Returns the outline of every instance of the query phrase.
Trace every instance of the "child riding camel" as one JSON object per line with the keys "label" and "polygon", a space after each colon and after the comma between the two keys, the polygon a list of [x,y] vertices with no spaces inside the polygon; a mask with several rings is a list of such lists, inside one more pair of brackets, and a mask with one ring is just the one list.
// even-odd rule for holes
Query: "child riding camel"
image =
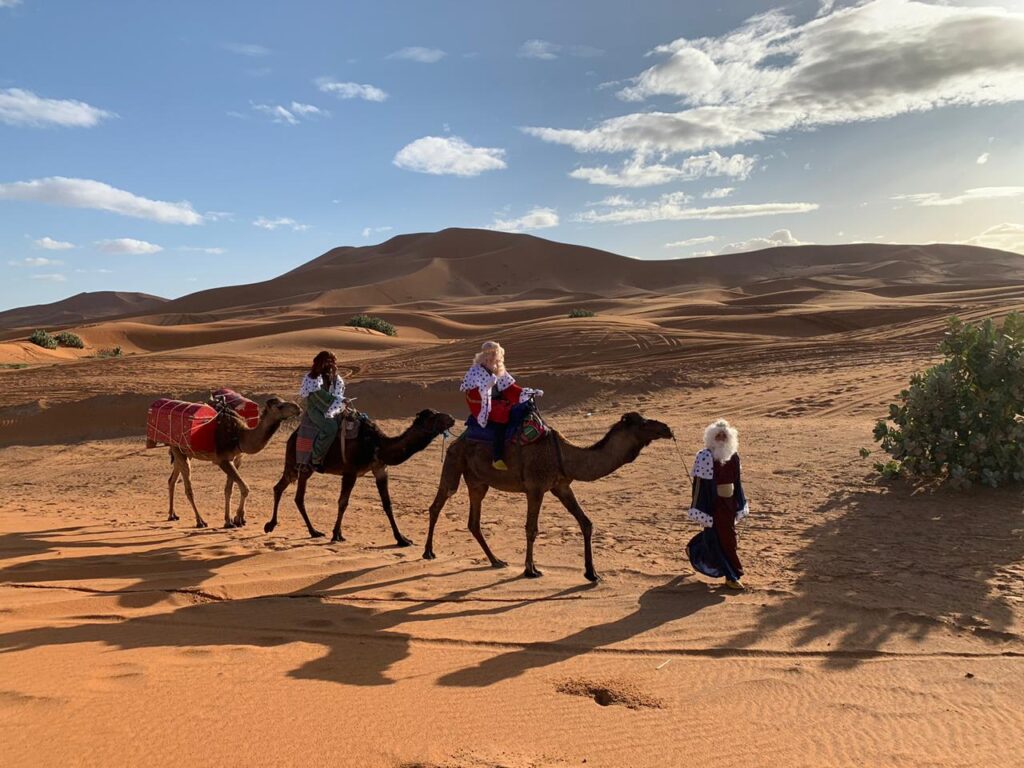
{"label": "child riding camel", "polygon": [[328,351],[321,351],[315,357],[309,373],[305,375],[302,381],[299,394],[305,401],[305,409],[309,418],[316,426],[318,431],[314,442],[310,461],[313,469],[322,472],[323,461],[339,430],[339,423],[335,417],[343,410],[345,403],[344,391],[345,387],[344,381],[337,371],[336,356]]}
{"label": "child riding camel", "polygon": [[513,376],[506,370],[504,362],[505,351],[497,342],[489,341],[483,344],[480,352],[475,355],[473,364],[465,375],[459,390],[466,394],[467,403],[473,416],[481,427],[490,427],[493,433],[493,468],[506,472],[508,468],[504,460],[504,448],[507,429],[512,410],[516,405],[526,402],[532,397],[543,395],[543,390],[524,388],[517,385]]}
{"label": "child riding camel", "polygon": [[744,572],[737,550],[736,524],[748,515],[749,509],[742,485],[738,449],[738,431],[723,419],[719,419],[704,430],[704,448],[696,456],[693,470],[692,499],[688,518],[705,526],[704,531],[693,538],[687,546],[687,554],[695,570],[711,577],[725,577],[727,587],[740,590],[744,588],[740,580]]}

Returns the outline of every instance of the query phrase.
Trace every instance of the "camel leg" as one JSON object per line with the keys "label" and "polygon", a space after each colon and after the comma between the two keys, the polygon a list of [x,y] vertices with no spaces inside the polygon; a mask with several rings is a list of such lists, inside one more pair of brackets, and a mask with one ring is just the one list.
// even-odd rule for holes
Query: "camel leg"
{"label": "camel leg", "polygon": [[[301,472],[298,476],[298,483],[295,498],[295,503],[310,533],[311,538],[318,538],[324,535],[312,527],[305,507],[304,500],[307,484],[311,475],[307,472]],[[278,484],[280,486],[284,479]],[[277,492],[275,487],[275,493]]]}
{"label": "camel leg", "polygon": [[526,553],[524,574],[525,578],[536,578],[543,575],[535,566],[533,554],[535,541],[539,528],[539,515],[543,499],[544,491],[527,490],[527,502],[528,500],[526,527]]}
{"label": "camel leg", "polygon": [[422,557],[428,560],[432,560],[436,558],[433,548],[433,539],[436,525],[442,510],[450,497],[457,492],[462,474],[461,469],[452,459],[455,454],[450,450],[443,466],[441,480],[434,500],[429,509],[429,525],[427,539]]}
{"label": "camel leg", "polygon": [[596,582],[601,579],[596,572],[593,565],[591,540],[592,536],[593,525],[576,498],[570,486],[566,485],[553,487],[551,493],[557,497],[579,524],[584,540],[585,578],[592,582]]}
{"label": "camel leg", "polygon": [[374,467],[373,472],[381,502],[393,532],[394,537],[398,546],[403,547],[410,546],[413,542],[401,534],[394,517],[392,505],[389,493],[387,468],[384,464],[378,467]]}
{"label": "camel leg", "polygon": [[332,537],[332,543],[345,541],[341,531],[342,520],[348,505],[350,496],[357,479],[357,474],[346,474],[342,476],[341,492],[339,497],[338,506],[338,514]]}
{"label": "camel leg", "polygon": [[[238,526],[245,526],[246,522],[245,515],[245,504],[248,494],[248,487],[246,484],[246,493],[243,494],[236,514],[235,525]],[[235,470],[240,470],[243,456],[239,456],[234,460],[233,465]]]}
{"label": "camel leg", "polygon": [[503,568],[507,566],[506,562],[496,558],[487,543],[483,535],[480,523],[482,502],[489,489],[486,484],[472,485],[467,484],[470,501],[470,508],[468,524],[468,528],[481,547],[493,568]]}
{"label": "camel leg", "polygon": [[[219,466],[228,477],[225,489],[225,528],[239,527],[244,525],[244,505],[249,492],[249,488],[238,472],[234,464],[229,461],[223,461]],[[240,498],[238,510],[233,521],[230,515],[230,497],[233,484],[238,484],[240,491]]]}
{"label": "camel leg", "polygon": [[174,500],[176,485],[180,472],[177,461],[173,451],[171,451],[172,466],[172,470],[168,480],[169,504],[168,521],[176,521],[180,518],[174,513]]}
{"label": "camel leg", "polygon": [[179,469],[183,482],[187,499],[192,507],[196,518],[196,528],[206,528],[207,524],[201,516],[194,500],[194,496],[190,477],[191,471],[191,466],[189,458],[182,455],[178,463]]}

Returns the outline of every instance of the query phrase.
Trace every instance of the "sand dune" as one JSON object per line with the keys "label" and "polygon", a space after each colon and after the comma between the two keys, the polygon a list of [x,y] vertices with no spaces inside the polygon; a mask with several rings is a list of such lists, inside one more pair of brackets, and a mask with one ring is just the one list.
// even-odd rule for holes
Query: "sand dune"
{"label": "sand dune", "polygon": [[24,307],[0,312],[0,331],[22,328],[50,328],[75,324],[100,318],[153,310],[168,300],[159,297],[142,293],[107,291],[81,293],[63,300],[47,304]]}

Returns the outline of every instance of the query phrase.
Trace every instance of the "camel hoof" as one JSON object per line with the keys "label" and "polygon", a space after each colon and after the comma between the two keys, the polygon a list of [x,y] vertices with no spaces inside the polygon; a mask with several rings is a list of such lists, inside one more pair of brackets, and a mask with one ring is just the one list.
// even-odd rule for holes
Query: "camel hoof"
{"label": "camel hoof", "polygon": [[177,521],[180,519],[179,516],[173,514],[168,516],[167,521]]}
{"label": "camel hoof", "polygon": [[324,537],[324,533],[320,531],[312,528],[309,532],[310,538],[320,538]]}
{"label": "camel hoof", "polygon": [[422,559],[427,560],[435,560],[437,555],[431,550],[425,550],[422,556]]}
{"label": "camel hoof", "polygon": [[508,563],[505,561],[497,559],[491,560],[491,567],[497,569],[502,569],[507,567]]}
{"label": "camel hoof", "polygon": [[413,543],[411,540],[403,536],[398,536],[400,537],[396,537],[396,545],[399,547],[407,547],[412,545]]}
{"label": "camel hoof", "polygon": [[236,517],[233,521],[234,527],[243,527],[246,525],[246,521],[242,518]]}
{"label": "camel hoof", "polygon": [[536,567],[530,568],[529,567],[524,570],[523,576],[526,578],[539,578],[543,575],[542,572],[535,568]]}
{"label": "camel hoof", "polygon": [[264,526],[264,532],[267,534],[271,533],[276,527],[276,523],[272,522],[267,522]]}
{"label": "camel hoof", "polygon": [[601,581],[601,578],[596,572],[592,571],[590,572],[585,572],[585,578],[589,581],[593,583],[597,583]]}
{"label": "camel hoof", "polygon": [[236,527],[235,523],[231,521],[225,521],[224,526],[223,524],[223,529],[232,529]]}
{"label": "camel hoof", "polygon": [[198,522],[197,520],[195,527],[198,529],[203,529],[208,527],[208,525],[205,521],[201,520],[199,520]]}
{"label": "camel hoof", "polygon": [[341,543],[345,541],[345,538],[339,534],[332,535],[331,543]]}

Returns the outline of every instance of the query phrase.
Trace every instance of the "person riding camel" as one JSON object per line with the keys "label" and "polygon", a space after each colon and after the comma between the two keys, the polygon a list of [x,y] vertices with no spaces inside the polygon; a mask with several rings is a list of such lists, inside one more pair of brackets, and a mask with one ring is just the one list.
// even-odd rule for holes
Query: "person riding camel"
{"label": "person riding camel", "polygon": [[327,453],[337,436],[339,429],[339,423],[336,417],[345,408],[345,384],[343,378],[337,373],[337,363],[335,355],[326,350],[318,353],[315,357],[309,372],[303,378],[299,392],[300,398],[304,399],[305,410],[311,422],[316,425],[318,431],[314,441],[310,463],[313,470],[323,472],[322,465]]}
{"label": "person riding camel", "polygon": [[505,351],[497,342],[487,341],[482,346],[480,352],[475,355],[473,363],[463,379],[460,389],[465,395],[471,414],[482,428],[490,427],[493,434],[493,468],[505,472],[509,468],[503,459],[506,435],[513,408],[543,394],[543,390],[520,387],[505,367]]}

